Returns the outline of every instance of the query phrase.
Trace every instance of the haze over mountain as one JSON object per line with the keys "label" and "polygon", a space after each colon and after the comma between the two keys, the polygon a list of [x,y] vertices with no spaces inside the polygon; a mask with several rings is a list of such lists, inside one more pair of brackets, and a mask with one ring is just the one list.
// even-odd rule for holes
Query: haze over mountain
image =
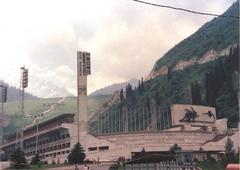
{"label": "haze over mountain", "polygon": [[125,82],[118,83],[107,86],[103,88],[97,90],[90,94],[90,96],[99,95],[111,95],[115,93],[113,92],[120,91],[121,89],[125,90],[127,84],[130,84],[134,87],[132,88],[137,87],[138,83],[138,80],[136,79],[130,79],[129,81]]}

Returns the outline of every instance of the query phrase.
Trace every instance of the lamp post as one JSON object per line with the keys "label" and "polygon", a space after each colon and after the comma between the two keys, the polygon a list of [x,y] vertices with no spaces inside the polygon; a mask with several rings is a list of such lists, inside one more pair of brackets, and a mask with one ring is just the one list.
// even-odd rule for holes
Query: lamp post
{"label": "lamp post", "polygon": [[35,152],[37,155],[38,151],[38,139],[39,125],[39,119],[44,117],[45,116],[44,112],[42,113],[40,113],[36,115],[32,114],[33,113],[26,115],[29,117],[33,118],[33,123],[35,120],[36,124],[36,133],[35,148]]}
{"label": "lamp post", "polygon": [[38,124],[39,126],[38,116],[36,119],[36,141],[35,152],[37,155],[38,151]]}

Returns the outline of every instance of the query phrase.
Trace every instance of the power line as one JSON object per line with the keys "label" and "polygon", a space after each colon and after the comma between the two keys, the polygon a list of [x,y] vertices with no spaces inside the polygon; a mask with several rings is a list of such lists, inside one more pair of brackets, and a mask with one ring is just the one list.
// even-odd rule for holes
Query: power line
{"label": "power line", "polygon": [[202,12],[195,11],[183,8],[175,7],[167,5],[157,4],[144,1],[138,0],[131,0],[139,3],[140,3],[149,5],[157,7],[167,8],[171,9],[176,10],[187,12],[200,15],[212,16],[217,17],[221,17],[232,18],[239,19],[239,16],[226,15],[222,15],[210,13]]}

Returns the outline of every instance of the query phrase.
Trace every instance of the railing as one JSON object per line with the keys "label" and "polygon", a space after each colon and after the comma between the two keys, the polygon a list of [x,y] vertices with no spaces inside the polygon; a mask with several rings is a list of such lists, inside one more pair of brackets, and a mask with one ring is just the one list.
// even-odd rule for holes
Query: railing
{"label": "railing", "polygon": [[161,162],[159,163],[142,163],[128,164],[124,165],[124,170],[197,170],[197,164],[195,163],[193,163],[179,164],[175,162]]}
{"label": "railing", "polygon": [[[43,149],[49,147],[53,147],[59,145],[61,145],[67,142],[70,142],[70,138],[64,138],[66,139],[61,139],[57,141],[46,143],[48,144],[38,145],[38,150]],[[35,146],[30,148],[24,149],[25,152],[35,151]],[[58,147],[56,150],[59,149]]]}

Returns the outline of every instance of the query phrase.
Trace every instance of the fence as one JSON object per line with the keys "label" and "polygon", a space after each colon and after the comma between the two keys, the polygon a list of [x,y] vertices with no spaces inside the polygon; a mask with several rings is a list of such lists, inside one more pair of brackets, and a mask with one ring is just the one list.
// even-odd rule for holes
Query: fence
{"label": "fence", "polygon": [[159,163],[141,163],[131,164],[127,164],[124,166],[124,170],[197,170],[197,166],[196,163],[190,164],[182,164],[182,165],[175,162],[161,162]]}

